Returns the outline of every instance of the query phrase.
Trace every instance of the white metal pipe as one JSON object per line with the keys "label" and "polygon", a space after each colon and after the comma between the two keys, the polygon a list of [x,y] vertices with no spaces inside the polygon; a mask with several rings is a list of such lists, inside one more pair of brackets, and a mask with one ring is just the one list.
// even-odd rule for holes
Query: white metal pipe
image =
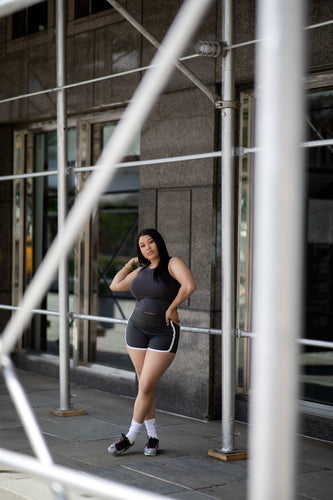
{"label": "white metal pipe", "polygon": [[11,451],[0,449],[0,462],[9,466],[27,473],[44,480],[53,480],[61,482],[65,486],[73,488],[78,491],[84,492],[90,494],[95,498],[96,496],[110,500],[168,500],[169,497],[130,486],[118,482],[96,477],[87,473],[78,471],[54,464],[50,466],[43,464],[34,458]]}
{"label": "white metal pipe", "polygon": [[28,401],[25,393],[16,375],[9,357],[3,357],[2,369],[6,386],[17,411],[19,417],[25,430],[28,439],[31,447],[36,456],[43,462],[49,464],[53,462],[52,458],[32,410]]}
{"label": "white metal pipe", "polygon": [[[69,333],[68,316],[69,302],[68,279],[68,260],[67,253],[61,253],[59,264],[58,289],[59,309],[59,371],[60,393],[60,410],[65,411],[69,410],[70,404],[69,371],[70,373],[69,354]],[[67,126],[66,91],[60,89],[57,94],[57,160],[58,182],[57,186],[58,200],[58,236],[61,241],[67,212]],[[66,22],[67,0],[57,0],[56,9],[57,24],[56,35],[57,57],[57,84],[58,88],[62,88],[65,84],[66,78]]]}
{"label": "white metal pipe", "polygon": [[[123,319],[92,315],[87,315],[73,312],[69,312],[69,318],[78,319],[84,319],[90,321],[95,321],[104,322],[112,324],[121,324],[126,325],[128,321]],[[194,327],[188,326],[181,326],[179,330],[188,332],[204,334],[222,335],[222,331],[218,329]],[[297,339],[297,343],[304,345],[333,349],[333,342],[301,338]],[[31,309],[32,314],[48,315],[58,317],[59,313],[58,311],[37,309]],[[256,333],[237,329],[234,334],[240,338],[256,338]],[[16,311],[20,309],[20,307],[0,304],[0,309]]]}
{"label": "white metal pipe", "polygon": [[[75,319],[84,319],[90,321],[95,321],[104,322],[112,324],[121,324],[126,325],[128,321],[123,319],[92,315],[81,314],[73,312],[69,312],[69,317]],[[304,345],[333,349],[333,342],[301,338],[297,339],[297,343]],[[188,326],[181,326],[179,330],[195,333],[205,334],[222,335],[222,331],[218,329],[194,327]],[[32,314],[37,314],[54,316],[59,317],[59,311],[36,309],[31,309]],[[235,331],[235,335],[240,338],[255,338],[256,336],[255,332],[250,332],[239,329]],[[20,307],[0,304],[0,309],[10,310],[14,311],[20,309]]]}
{"label": "white metal pipe", "polygon": [[[230,107],[221,110],[222,133],[221,142],[222,155],[221,164],[221,258],[222,264],[221,268],[222,294],[221,314],[222,316],[221,329],[223,333],[222,339],[222,452],[226,453],[234,451],[234,425],[235,403],[235,338],[234,334],[235,324],[234,297],[234,175],[234,156],[233,152],[234,140],[234,109]],[[233,101],[234,94],[233,51],[227,51],[222,60],[222,101]],[[233,29],[233,0],[222,0],[222,40],[228,45],[232,43]]]}
{"label": "white metal pipe", "polygon": [[[31,309],[31,312],[35,314],[49,315],[52,316],[59,316],[59,312],[57,311],[45,310],[41,309],[37,309],[33,308],[35,309]],[[11,310],[13,311],[21,309],[21,307],[20,306],[16,306],[6,305],[1,304],[0,307],[0,309]]]}
{"label": "white metal pipe", "polygon": [[310,25],[306,26],[305,29],[307,30],[314,29],[327,26],[333,24],[333,19],[322,22],[318,23],[317,23]]}
{"label": "white metal pipe", "polygon": [[321,147],[332,146],[333,144],[333,139],[321,139],[323,140],[318,140],[303,142],[301,145],[302,147],[307,148]]}
{"label": "white metal pipe", "polygon": [[12,180],[29,178],[44,177],[49,176],[58,175],[58,171],[47,171],[43,172],[32,172],[24,174],[19,174],[3,176],[0,176],[0,181],[5,181]]}
{"label": "white metal pipe", "polygon": [[33,5],[41,2],[43,0],[1,0],[0,5],[0,17],[4,17],[14,13],[22,9],[24,9]]}
{"label": "white metal pipe", "polygon": [[297,339],[297,343],[303,345],[311,346],[315,347],[324,348],[333,349],[333,342],[316,340],[314,339],[309,339],[299,338],[301,339]]}
{"label": "white metal pipe", "polygon": [[303,0],[260,0],[258,6],[258,37],[264,40],[259,49],[256,70],[256,90],[258,97],[258,106],[256,114],[256,136],[260,149],[255,166],[254,189],[254,319],[254,330],[257,336],[253,342],[253,395],[251,399],[250,453],[249,500],[292,500],[295,494],[295,477],[298,387],[298,346],[296,339],[300,336],[302,311],[302,268],[304,197],[304,169],[301,144],[304,120],[303,99]]}
{"label": "white metal pipe", "polygon": [[[209,158],[220,158],[223,151],[215,151],[213,152],[201,153],[197,154],[180,156],[175,157],[161,158],[143,160],[128,162],[124,162],[120,164],[117,164],[117,168],[123,168],[137,166],[137,167],[142,166],[169,163],[186,161],[199,160]],[[98,168],[104,168],[100,165],[98,166],[76,167],[71,169],[72,172],[92,171]]]}
{"label": "white metal pipe", "polygon": [[39,303],[49,286],[60,262],[61,255],[68,254],[76,238],[80,232],[83,222],[87,219],[94,208],[99,196],[104,190],[114,175],[116,165],[123,157],[134,139],[138,129],[147,117],[170,75],[173,68],[173,62],[178,58],[212,0],[187,0],[181,8],[163,43],[164,50],[157,53],[152,62],[157,66],[150,69],[144,76],[124,114],[97,163],[105,165],[105,169],[100,169],[92,174],[87,181],[83,189],[78,196],[74,205],[69,213],[62,231],[62,238],[56,237],[25,293],[21,304],[22,308],[12,316],[3,332],[0,355],[9,354],[14,347],[20,335],[21,331],[31,318],[31,309]]}
{"label": "white metal pipe", "polygon": [[[107,80],[121,77],[148,70],[152,65],[142,67],[107,75],[69,84],[64,85],[62,88],[64,90],[69,90],[81,86],[96,83]],[[9,98],[1,99],[0,104],[6,103],[22,99],[34,97],[51,93],[61,90],[60,88],[56,87],[43,90],[15,96]],[[200,57],[198,54],[192,54],[194,55],[185,56],[179,59],[179,61],[189,60]],[[121,103],[110,103],[109,106],[115,105],[119,105]]]}
{"label": "white metal pipe", "polygon": [[[186,161],[199,160],[207,158],[219,158],[223,155],[223,151],[215,151],[211,152],[173,157],[151,159],[127,162],[123,162],[116,165],[116,168],[138,167],[142,166]],[[0,182],[18,179],[31,178],[47,176],[58,175],[57,171],[47,171],[43,172],[34,172],[23,174],[0,176]],[[302,142],[301,145],[304,148],[326,147],[333,145],[333,139],[324,139],[320,140]],[[87,171],[91,171],[105,167],[102,165],[93,165],[95,166],[79,167],[68,167],[68,173],[75,173]],[[259,147],[243,148],[235,148],[234,155],[237,156],[243,156],[247,154],[254,154],[259,152]]]}

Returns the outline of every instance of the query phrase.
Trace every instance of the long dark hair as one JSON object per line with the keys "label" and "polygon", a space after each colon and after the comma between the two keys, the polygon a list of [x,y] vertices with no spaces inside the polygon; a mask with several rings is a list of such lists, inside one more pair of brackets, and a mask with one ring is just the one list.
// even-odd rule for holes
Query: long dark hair
{"label": "long dark hair", "polygon": [[140,237],[148,235],[153,239],[157,246],[159,254],[160,260],[159,264],[154,270],[154,279],[158,280],[159,278],[166,283],[168,283],[171,277],[168,271],[168,265],[170,258],[165,242],[163,238],[159,232],[155,229],[151,228],[147,228],[140,232],[137,238],[137,252],[139,263],[142,265],[148,266],[151,262],[143,256],[139,245],[139,241]]}

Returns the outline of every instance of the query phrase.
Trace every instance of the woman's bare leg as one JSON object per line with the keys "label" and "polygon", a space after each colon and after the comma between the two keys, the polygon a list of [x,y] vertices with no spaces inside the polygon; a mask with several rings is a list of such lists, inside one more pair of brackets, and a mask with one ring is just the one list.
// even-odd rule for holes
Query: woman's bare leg
{"label": "woman's bare leg", "polygon": [[155,417],[155,407],[154,390],[160,378],[171,364],[174,359],[175,355],[174,353],[147,350],[145,356],[141,357],[141,371],[139,377],[139,388],[134,407],[133,418],[136,422],[142,423],[146,419],[150,419]]}
{"label": "woman's bare leg", "polygon": [[[137,435],[144,420],[148,420],[155,419],[155,404],[154,391],[157,383],[163,374],[173,361],[175,354],[172,353],[141,350],[133,349],[128,347],[127,349],[136,371],[139,381],[139,388],[137,397],[134,406],[133,416],[131,426],[125,437],[109,446],[108,451],[112,454],[116,456],[121,454],[128,450],[134,443]],[[154,435],[155,439],[153,444],[148,440],[144,453],[152,456],[156,455],[158,447],[158,439]]]}
{"label": "woman's bare leg", "polygon": [[[147,350],[141,350],[133,349],[127,346],[127,351],[134,366],[138,378],[139,384],[142,370],[145,360]],[[147,413],[145,420],[149,420],[150,419],[155,418],[155,398],[153,398],[153,400],[152,404]]]}

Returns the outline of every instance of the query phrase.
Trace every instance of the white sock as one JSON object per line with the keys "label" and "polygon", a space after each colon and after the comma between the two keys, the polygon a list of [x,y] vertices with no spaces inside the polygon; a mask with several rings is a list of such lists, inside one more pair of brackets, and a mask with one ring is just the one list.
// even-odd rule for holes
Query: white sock
{"label": "white sock", "polygon": [[145,420],[145,425],[147,432],[148,437],[153,437],[157,439],[158,439],[158,436],[156,430],[156,420],[154,417],[153,419]]}
{"label": "white sock", "polygon": [[126,436],[129,440],[131,444],[134,444],[135,441],[138,433],[139,433],[140,429],[141,429],[142,423],[139,423],[132,419],[131,425],[129,430]]}

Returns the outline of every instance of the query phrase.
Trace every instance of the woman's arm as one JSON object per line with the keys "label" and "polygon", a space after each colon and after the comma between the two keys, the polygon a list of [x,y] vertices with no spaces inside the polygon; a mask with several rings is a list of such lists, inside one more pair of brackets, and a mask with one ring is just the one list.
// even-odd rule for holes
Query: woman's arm
{"label": "woman's arm", "polygon": [[168,308],[166,312],[166,322],[168,326],[170,320],[179,325],[179,318],[177,310],[177,307],[191,296],[194,291],[196,287],[195,281],[191,271],[184,261],[177,257],[172,257],[169,262],[168,268],[170,273],[172,277],[178,281],[181,285],[177,294],[175,298]]}
{"label": "woman's arm", "polygon": [[137,275],[140,270],[140,268],[133,270],[133,266],[139,265],[138,258],[133,258],[128,261],[124,266],[114,277],[110,285],[110,289],[113,291],[126,291],[130,290],[131,283]]}

